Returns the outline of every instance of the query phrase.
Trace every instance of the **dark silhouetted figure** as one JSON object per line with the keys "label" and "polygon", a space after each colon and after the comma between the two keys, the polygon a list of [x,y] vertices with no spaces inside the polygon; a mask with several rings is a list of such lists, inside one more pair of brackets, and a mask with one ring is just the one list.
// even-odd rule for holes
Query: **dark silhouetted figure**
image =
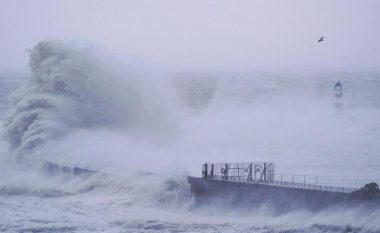
{"label": "dark silhouetted figure", "polygon": [[319,44],[320,42],[324,41],[324,36],[322,36],[318,41]]}

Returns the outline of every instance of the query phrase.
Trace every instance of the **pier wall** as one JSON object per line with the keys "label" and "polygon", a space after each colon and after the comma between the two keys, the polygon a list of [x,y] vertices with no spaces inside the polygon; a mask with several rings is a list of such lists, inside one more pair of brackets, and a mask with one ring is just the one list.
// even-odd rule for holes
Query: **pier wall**
{"label": "pier wall", "polygon": [[380,204],[379,197],[369,202],[363,198],[357,198],[354,194],[350,193],[336,192],[285,187],[276,186],[256,183],[247,183],[224,181],[192,177],[187,177],[191,187],[191,191],[195,197],[195,202],[197,206],[212,205],[222,206],[228,208],[251,209],[263,205],[273,209],[276,213],[280,213],[295,210],[304,209],[312,211],[319,211],[326,208],[341,207],[349,207],[355,205],[365,205],[374,206],[375,202],[379,208]]}

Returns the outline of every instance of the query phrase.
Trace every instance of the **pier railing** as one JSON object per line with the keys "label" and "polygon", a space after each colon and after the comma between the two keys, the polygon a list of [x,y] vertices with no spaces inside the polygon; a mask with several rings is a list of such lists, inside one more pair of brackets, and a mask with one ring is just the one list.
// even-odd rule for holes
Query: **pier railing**
{"label": "pier railing", "polygon": [[221,181],[232,182],[252,183],[291,188],[337,192],[349,193],[359,189],[353,185],[339,185],[346,183],[342,182],[334,181],[330,179],[318,176],[283,174],[274,174],[274,163],[270,162],[264,162],[262,163],[216,163],[218,164],[210,163],[204,164],[202,170],[203,178]]}

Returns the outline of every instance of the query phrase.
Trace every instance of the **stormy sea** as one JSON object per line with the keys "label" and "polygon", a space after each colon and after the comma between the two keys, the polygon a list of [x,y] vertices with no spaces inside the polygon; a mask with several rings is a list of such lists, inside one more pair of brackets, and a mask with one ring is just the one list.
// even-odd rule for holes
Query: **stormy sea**
{"label": "stormy sea", "polygon": [[[29,70],[25,72],[0,74],[0,115],[1,119],[0,164],[0,232],[268,232],[380,232],[380,210],[361,207],[329,208],[315,212],[301,209],[279,214],[274,212],[266,203],[251,209],[228,208],[215,205],[196,205],[187,180],[188,176],[200,177],[202,164],[208,162],[235,162],[274,161],[277,174],[317,175],[330,181],[359,188],[369,181],[380,182],[380,74],[365,72],[300,73],[242,72],[224,72],[193,70],[164,72],[128,61],[121,61],[108,53],[89,46],[58,41],[42,41],[29,51]],[[95,172],[90,175],[76,175],[70,172],[51,172],[45,164],[68,168],[75,167]],[[334,85],[339,79],[343,86],[343,98],[334,98]]]}

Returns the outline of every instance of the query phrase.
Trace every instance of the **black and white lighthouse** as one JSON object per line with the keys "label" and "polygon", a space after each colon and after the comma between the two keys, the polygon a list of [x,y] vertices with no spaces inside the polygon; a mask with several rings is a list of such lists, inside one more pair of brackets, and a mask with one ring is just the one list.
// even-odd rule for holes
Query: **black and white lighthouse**
{"label": "black and white lighthouse", "polygon": [[341,82],[338,80],[339,81],[335,84],[334,88],[335,94],[334,93],[335,97],[340,98],[343,96],[343,88]]}
{"label": "black and white lighthouse", "polygon": [[343,112],[343,98],[342,100],[343,94],[343,88],[342,83],[338,80],[334,87],[334,95],[335,99],[334,106],[336,109],[338,114],[342,114]]}

